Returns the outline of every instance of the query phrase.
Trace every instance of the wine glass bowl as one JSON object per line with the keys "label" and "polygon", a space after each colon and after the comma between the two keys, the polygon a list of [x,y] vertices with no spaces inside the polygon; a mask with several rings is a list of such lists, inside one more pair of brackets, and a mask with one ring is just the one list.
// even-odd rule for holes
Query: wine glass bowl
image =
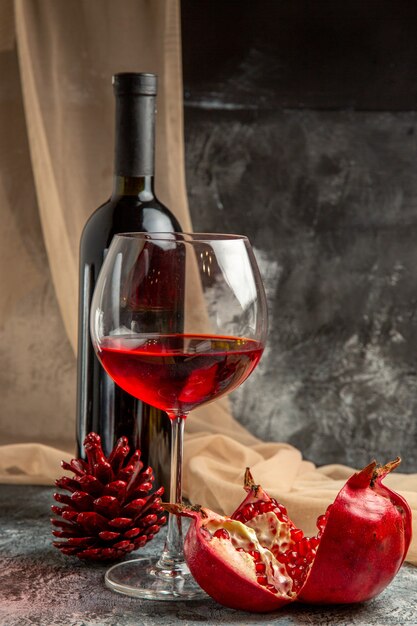
{"label": "wine glass bowl", "polygon": [[[267,329],[266,299],[259,271],[248,238],[236,235],[156,233],[131,233],[114,236],[96,284],[91,310],[91,336],[97,355],[110,377],[123,389],[137,398],[166,412],[171,421],[172,428],[170,501],[180,502],[182,497],[181,484],[183,437],[185,418],[190,411],[230,392],[245,381],[256,366],[263,352]],[[169,515],[167,539],[162,556],[157,560],[139,559],[114,566],[106,573],[106,584],[118,592],[146,598],[175,599],[196,598],[202,593],[189,573],[183,557],[181,520]]]}

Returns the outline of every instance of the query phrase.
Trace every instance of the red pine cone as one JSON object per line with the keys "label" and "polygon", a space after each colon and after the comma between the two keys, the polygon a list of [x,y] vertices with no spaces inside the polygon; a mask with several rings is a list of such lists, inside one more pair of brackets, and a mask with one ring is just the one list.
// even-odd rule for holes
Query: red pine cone
{"label": "red pine cone", "polygon": [[161,504],[162,487],[150,494],[154,477],[151,467],[144,469],[140,458],[141,453],[138,449],[128,458],[130,450],[126,438],[121,436],[107,460],[102,450],[100,437],[94,433],[89,433],[85,439],[84,446],[88,460],[74,459],[70,463],[62,462],[61,467],[74,473],[74,478],[62,477],[55,482],[56,486],[71,493],[71,495],[55,493],[54,499],[65,506],[52,505],[51,510],[60,517],[51,519],[52,524],[61,530],[53,530],[53,536],[66,540],[52,542],[63,554],[76,556],[81,559],[99,561],[115,560],[134,550],[143,546],[152,539],[166,521]]}

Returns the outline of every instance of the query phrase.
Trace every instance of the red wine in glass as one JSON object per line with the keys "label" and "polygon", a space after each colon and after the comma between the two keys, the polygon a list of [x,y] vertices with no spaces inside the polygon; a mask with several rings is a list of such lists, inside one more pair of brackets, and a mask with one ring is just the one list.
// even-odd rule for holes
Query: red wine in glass
{"label": "red wine in glass", "polygon": [[263,344],[252,339],[223,336],[197,335],[145,335],[105,337],[100,346],[100,358],[104,367],[118,385],[132,395],[170,414],[177,413],[184,415],[196,407],[229,393],[243,382],[257,365],[263,351]]}

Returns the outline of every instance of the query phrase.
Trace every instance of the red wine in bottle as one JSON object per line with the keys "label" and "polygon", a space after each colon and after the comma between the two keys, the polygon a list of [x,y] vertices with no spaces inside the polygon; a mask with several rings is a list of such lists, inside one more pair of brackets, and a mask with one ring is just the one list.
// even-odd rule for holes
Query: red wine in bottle
{"label": "red wine in bottle", "polygon": [[114,235],[123,232],[178,232],[182,230],[175,216],[156,198],[154,186],[155,107],[157,88],[157,78],[155,74],[124,73],[113,76],[116,121],[115,164],[113,192],[109,200],[95,211],[86,223],[80,242],[79,311],[76,434],[78,455],[84,458],[83,441],[88,432],[94,431],[101,436],[104,452],[108,455],[119,436],[127,436],[131,449],[141,448],[143,463],[153,466],[157,484],[169,485],[170,423],[168,417],[160,410],[144,403],[125,392],[109,377],[97,359],[90,339],[89,322],[91,300],[96,281],[107,250]]}

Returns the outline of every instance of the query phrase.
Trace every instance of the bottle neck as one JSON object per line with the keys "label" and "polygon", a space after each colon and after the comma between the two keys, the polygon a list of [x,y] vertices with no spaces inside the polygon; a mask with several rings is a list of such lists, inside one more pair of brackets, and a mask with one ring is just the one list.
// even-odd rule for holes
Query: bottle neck
{"label": "bottle neck", "polygon": [[112,197],[127,196],[135,196],[142,202],[148,202],[154,199],[155,195],[154,188],[154,179],[153,175],[135,177],[118,175],[114,176]]}
{"label": "bottle neck", "polygon": [[155,134],[155,96],[130,93],[121,93],[116,96],[115,160],[115,187],[125,189],[129,195],[147,190],[152,190],[152,182],[154,174]]}

